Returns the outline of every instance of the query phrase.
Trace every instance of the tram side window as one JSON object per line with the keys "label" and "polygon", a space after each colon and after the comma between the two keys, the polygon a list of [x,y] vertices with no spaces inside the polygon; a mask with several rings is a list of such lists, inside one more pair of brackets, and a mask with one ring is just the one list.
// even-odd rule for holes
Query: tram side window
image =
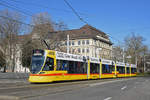
{"label": "tram side window", "polygon": [[68,61],[64,60],[57,60],[57,66],[56,70],[68,70]]}
{"label": "tram side window", "polygon": [[112,73],[113,67],[111,65],[103,64],[102,65],[102,73]]}
{"label": "tram side window", "polygon": [[135,72],[136,74],[137,70],[135,67]]}
{"label": "tram side window", "polygon": [[75,65],[75,62],[71,61],[69,61],[69,68],[68,73],[74,73],[78,70],[77,69]]}
{"label": "tram side window", "polygon": [[130,73],[130,70],[128,66],[127,69],[127,73]]}
{"label": "tram side window", "polygon": [[84,74],[87,73],[87,63],[85,62],[83,62],[83,72]]}
{"label": "tram side window", "polygon": [[99,64],[94,63],[90,63],[90,73],[99,73]]}
{"label": "tram side window", "polygon": [[117,66],[117,70],[120,74],[119,70],[120,72],[120,66]]}
{"label": "tram side window", "polygon": [[43,67],[43,71],[49,71],[54,70],[54,59],[49,57],[47,57],[44,68]]}
{"label": "tram side window", "polygon": [[117,66],[117,71],[120,73],[125,73],[125,67],[119,66]]}
{"label": "tram side window", "polygon": [[135,72],[136,74],[137,70],[135,67]]}
{"label": "tram side window", "polygon": [[87,73],[87,63],[83,62],[81,62],[69,61],[69,68],[68,73]]}
{"label": "tram side window", "polygon": [[109,65],[110,67],[110,71],[112,74],[112,71],[115,71],[115,66],[113,65]]}
{"label": "tram side window", "polygon": [[87,73],[87,63],[81,62],[71,61],[61,60],[57,60],[57,69],[55,70],[65,70],[69,72],[67,73]]}
{"label": "tram side window", "polygon": [[122,69],[122,73],[125,73],[125,67],[121,67]]}
{"label": "tram side window", "polygon": [[131,68],[131,73],[136,73],[136,68]]}

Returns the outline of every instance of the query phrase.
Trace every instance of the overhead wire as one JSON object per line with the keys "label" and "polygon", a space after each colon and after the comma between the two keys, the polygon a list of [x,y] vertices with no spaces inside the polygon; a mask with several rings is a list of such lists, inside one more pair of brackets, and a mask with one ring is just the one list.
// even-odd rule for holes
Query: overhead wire
{"label": "overhead wire", "polygon": [[67,0],[64,0],[64,1],[73,12],[79,19],[81,21],[86,24],[88,24],[76,11]]}
{"label": "overhead wire", "polygon": [[32,12],[28,13],[30,11],[27,12],[20,10],[21,8],[15,6],[5,1],[1,0],[0,1],[0,5],[4,6],[11,9],[15,10],[23,14],[28,16],[32,16],[32,14],[29,14]]}
{"label": "overhead wire", "polygon": [[0,17],[6,19],[11,20],[17,22],[21,24],[27,25],[33,27],[34,27],[34,25],[28,24],[18,20],[15,20],[15,19],[4,16],[1,16],[0,14]]}
{"label": "overhead wire", "polygon": [[[58,8],[52,8],[52,7],[45,6],[40,4],[32,3],[32,2],[29,3],[29,2],[19,1],[19,0],[10,0],[11,2],[19,3],[19,4],[28,4],[28,5],[32,5],[32,6],[40,7],[40,8],[53,9],[53,10],[62,11],[62,12],[66,12],[67,14],[68,12],[73,12],[69,10],[66,10],[66,9],[58,9]],[[91,15],[86,13],[83,13],[83,12],[78,12],[78,14],[80,14],[80,15],[85,15],[87,17],[88,15]],[[123,32],[126,32],[126,31],[136,30],[137,28],[133,28],[133,29],[128,29],[128,30],[123,31]],[[142,27],[137,29],[149,29],[150,27]],[[5,0],[5,1],[9,1],[9,0]],[[122,32],[122,31],[121,32]]]}
{"label": "overhead wire", "polygon": [[[30,13],[20,10],[21,9],[5,1],[1,0],[3,2],[0,2],[0,4],[4,6],[15,10],[29,16],[32,16]],[[76,13],[76,11],[67,0],[64,0],[64,1],[67,5],[72,11],[79,19],[81,21],[84,23],[89,25],[89,23],[82,18],[78,13],[77,11]],[[19,21],[5,17],[6,16],[0,16],[1,17],[6,18],[10,20],[12,20],[18,22],[22,24],[28,25],[32,27],[35,25],[28,24],[20,21]],[[114,40],[116,40],[121,43],[123,43],[121,41],[113,37],[109,34],[107,33],[108,36]],[[11,0],[14,1],[16,2],[16,0]]]}
{"label": "overhead wire", "polygon": [[[78,13],[77,11],[76,13],[76,11],[67,0],[64,0],[64,1],[74,13],[80,20],[80,21],[84,22],[84,23],[89,25],[89,23],[82,18]],[[107,35],[111,38],[116,40],[121,43],[123,43],[121,41],[113,37],[109,34],[107,32]]]}
{"label": "overhead wire", "polygon": [[[32,15],[26,12],[21,10],[17,7],[5,1],[1,0],[0,1],[0,5],[4,6],[8,8],[10,8],[24,14],[29,16],[33,16]],[[31,27],[35,26],[34,25],[25,23],[21,21],[17,20],[14,19],[9,17],[0,15],[1,18],[3,18],[17,22],[22,24],[27,25]]]}
{"label": "overhead wire", "polygon": [[[43,5],[30,2],[31,3],[22,1],[15,0],[11,0],[11,2],[13,2],[21,4],[26,4],[34,6],[40,8],[44,8],[54,10],[63,12],[67,13],[69,13],[67,12],[72,13],[72,11],[64,9],[60,9],[46,6]],[[91,14],[87,14],[85,13],[79,12],[79,14],[84,15],[89,15]]]}

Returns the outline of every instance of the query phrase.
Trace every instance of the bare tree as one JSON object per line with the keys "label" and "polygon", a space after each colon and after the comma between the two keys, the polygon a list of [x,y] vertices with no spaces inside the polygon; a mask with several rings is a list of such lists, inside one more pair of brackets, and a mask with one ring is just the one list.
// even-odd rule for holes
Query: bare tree
{"label": "bare tree", "polygon": [[125,40],[126,52],[126,56],[132,56],[130,57],[132,58],[128,59],[130,63],[132,63],[137,64],[138,68],[139,69],[141,69],[139,68],[143,66],[140,66],[139,65],[140,61],[141,63],[140,59],[145,53],[147,50],[147,46],[143,44],[144,38],[141,36],[136,35],[133,33],[131,37],[126,37]]}
{"label": "bare tree", "polygon": [[34,26],[32,31],[31,34],[35,34],[41,37],[45,36],[45,34],[47,34],[49,32],[53,32],[54,31],[53,22],[52,22],[49,14],[47,13],[41,13],[34,15],[32,18],[32,22],[31,22]]}
{"label": "bare tree", "polygon": [[21,19],[21,15],[19,13],[11,11],[5,10],[1,11],[0,12],[0,16],[4,16],[5,17],[0,17],[0,33],[2,34],[2,38],[1,42],[2,41],[0,46],[2,51],[3,51],[4,55],[5,56],[7,60],[6,61],[7,70],[12,71],[14,71],[15,63],[15,58],[17,50],[16,50],[18,39],[18,34],[20,33],[21,27],[22,24],[17,21],[20,21]]}
{"label": "bare tree", "polygon": [[[31,38],[32,40],[31,35],[28,35],[28,39],[27,37],[23,39],[25,40],[22,40],[22,47],[21,45],[22,54],[21,59],[23,67],[25,67],[29,68],[31,60],[32,52],[32,51],[36,46],[37,45],[33,44]],[[34,46],[35,46],[35,47],[34,48]]]}
{"label": "bare tree", "polygon": [[0,51],[0,69],[3,68],[4,68],[3,72],[7,71],[5,70],[6,68],[6,58],[3,51],[1,49]]}
{"label": "bare tree", "polygon": [[54,22],[54,27],[55,31],[63,31],[68,29],[68,27],[64,22],[60,20],[61,21],[59,21],[55,23]]}
{"label": "bare tree", "polygon": [[[64,37],[63,33],[65,32],[61,30],[63,30],[67,29],[65,24],[62,22],[56,22],[58,23],[52,22],[52,21],[49,14],[47,13],[39,13],[41,14],[37,14],[33,16],[32,20],[32,24],[34,24],[34,26],[32,30],[31,34],[29,34],[28,39],[25,39],[22,46],[22,60],[23,66],[28,67],[29,67],[31,59],[32,50],[35,49],[48,49],[44,43],[43,40],[45,40],[48,44],[51,50],[56,50],[56,48],[58,49],[61,44],[60,42]],[[63,34],[58,34],[61,33]]]}
{"label": "bare tree", "polygon": [[67,29],[68,29],[66,24],[62,21],[60,21],[56,23],[52,23],[55,25],[53,25],[55,30],[54,32],[49,32],[48,35],[47,33],[45,38],[50,45],[50,47],[52,50],[63,51],[64,51],[64,48],[61,47],[62,43],[61,41],[67,40],[65,39],[67,38],[65,34]]}
{"label": "bare tree", "polygon": [[121,46],[113,46],[112,51],[112,58],[114,61],[118,61],[123,62],[123,50]]}

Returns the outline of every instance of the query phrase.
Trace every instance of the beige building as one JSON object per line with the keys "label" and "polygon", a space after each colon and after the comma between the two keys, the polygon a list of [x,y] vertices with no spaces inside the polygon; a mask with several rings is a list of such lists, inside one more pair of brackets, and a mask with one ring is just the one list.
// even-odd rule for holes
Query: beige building
{"label": "beige building", "polygon": [[63,32],[65,37],[66,37],[66,40],[63,41],[61,45],[62,48],[64,48],[64,52],[67,52],[67,35],[69,35],[69,53],[83,55],[85,56],[96,57],[107,59],[111,59],[112,53],[112,43],[107,35],[103,32],[89,25],[85,25],[79,29],[68,30]]}
{"label": "beige building", "polygon": [[[103,32],[89,25],[84,25],[84,26],[78,29],[69,30],[61,31],[50,32],[46,38],[45,40],[50,44],[51,49],[64,52],[67,52],[67,35],[69,35],[69,53],[76,54],[93,57],[97,57],[107,59],[111,59],[112,53],[112,43],[106,33]],[[19,49],[17,53],[16,54],[16,61],[15,72],[24,72],[25,70],[28,72],[30,70],[26,69],[22,66],[21,57],[22,52],[20,48],[19,44],[17,49]],[[42,41],[39,39],[39,35],[33,34],[21,36],[19,37],[21,40],[26,39],[30,37],[30,35],[32,36],[32,39],[30,40],[37,40]],[[48,42],[51,41],[53,42]],[[44,43],[43,45],[45,46]],[[41,45],[40,43],[39,45]]]}

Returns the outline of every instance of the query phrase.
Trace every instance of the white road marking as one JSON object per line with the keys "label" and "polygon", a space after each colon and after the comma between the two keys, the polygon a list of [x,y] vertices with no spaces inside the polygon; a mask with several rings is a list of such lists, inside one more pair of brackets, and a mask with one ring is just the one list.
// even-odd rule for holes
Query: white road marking
{"label": "white road marking", "polygon": [[108,97],[103,100],[108,100],[112,99],[112,97]]}
{"label": "white road marking", "polygon": [[136,88],[136,87],[137,86],[133,87]]}
{"label": "white road marking", "polygon": [[135,82],[135,84],[138,84],[140,82]]}
{"label": "white road marking", "polygon": [[126,86],[125,86],[120,89],[123,90],[128,87]]}
{"label": "white road marking", "polygon": [[121,80],[116,80],[104,82],[97,83],[89,84],[90,88],[91,87],[104,84],[110,83],[123,81],[129,80],[131,79],[125,79]]}
{"label": "white road marking", "polygon": [[147,83],[149,80],[146,80]]}

